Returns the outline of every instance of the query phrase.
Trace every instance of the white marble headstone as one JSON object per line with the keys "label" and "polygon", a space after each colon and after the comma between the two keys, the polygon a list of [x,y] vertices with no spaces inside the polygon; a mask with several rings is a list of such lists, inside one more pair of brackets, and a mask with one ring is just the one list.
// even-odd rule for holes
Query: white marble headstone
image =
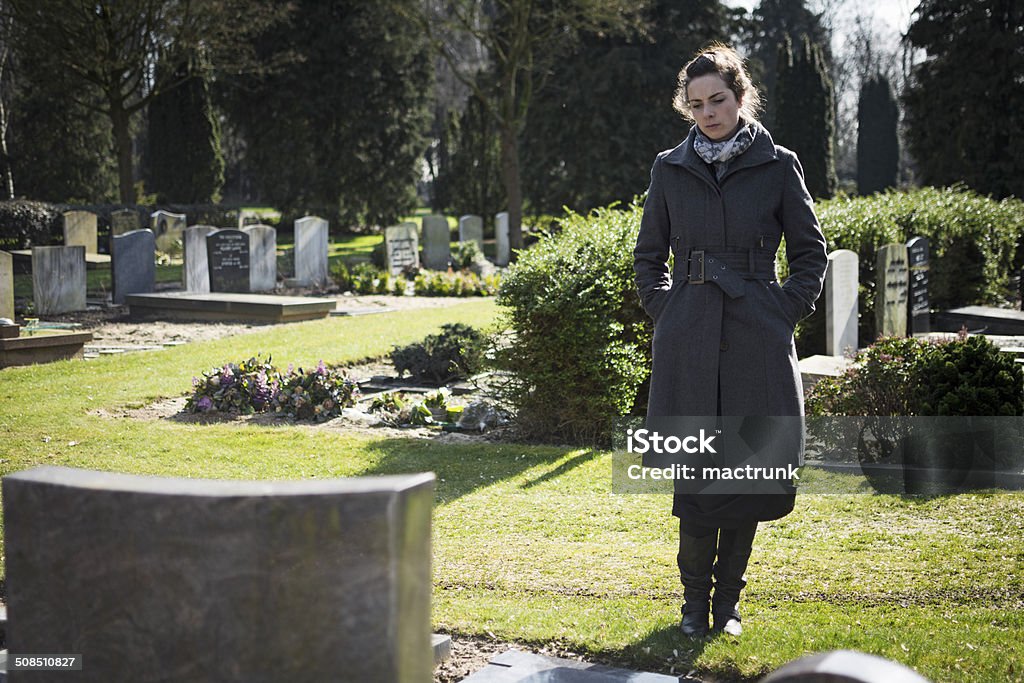
{"label": "white marble headstone", "polygon": [[466,215],[459,218],[459,242],[476,241],[483,254],[483,221],[481,217],[476,215]]}
{"label": "white marble headstone", "polygon": [[182,274],[184,290],[189,292],[206,293],[210,292],[210,286],[206,245],[206,237],[218,228],[205,225],[188,226],[183,233],[183,243],[184,253]]}
{"label": "white marble headstone", "polygon": [[250,292],[267,292],[272,291],[276,288],[277,280],[276,231],[273,227],[264,225],[252,225],[241,229],[249,235],[250,243]]}
{"label": "white marble headstone", "polygon": [[828,265],[825,282],[826,346],[826,356],[843,356],[858,349],[858,304],[859,266],[856,252],[844,249],[835,251],[828,255]]}
{"label": "white marble headstone", "polygon": [[307,216],[295,221],[294,226],[294,278],[302,286],[323,286],[327,284],[329,275],[328,266],[328,238],[329,226],[327,220],[314,216]]}
{"label": "white marble headstone", "polygon": [[510,234],[509,215],[506,211],[495,214],[496,255],[495,262],[497,266],[505,266],[509,264],[510,258]]}

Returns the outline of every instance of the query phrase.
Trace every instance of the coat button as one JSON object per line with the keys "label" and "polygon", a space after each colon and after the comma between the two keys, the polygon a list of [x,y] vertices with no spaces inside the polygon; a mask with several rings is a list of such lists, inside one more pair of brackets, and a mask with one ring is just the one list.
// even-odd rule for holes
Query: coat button
{"label": "coat button", "polygon": [[728,342],[723,340],[720,344],[720,350],[723,352],[728,350],[729,346]]}

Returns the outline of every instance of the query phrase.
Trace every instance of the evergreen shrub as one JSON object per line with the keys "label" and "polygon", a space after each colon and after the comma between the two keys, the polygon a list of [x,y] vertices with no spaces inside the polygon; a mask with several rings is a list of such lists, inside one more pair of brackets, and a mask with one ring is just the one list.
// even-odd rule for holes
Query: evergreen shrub
{"label": "evergreen shrub", "polygon": [[33,246],[44,246],[62,243],[62,218],[63,208],[59,205],[43,202],[23,200],[0,201],[0,249],[8,250],[29,248]]}
{"label": "evergreen shrub", "polygon": [[639,410],[636,399],[647,400],[643,386],[650,373],[650,347],[652,328],[641,308],[634,282],[632,253],[639,229],[642,206],[635,202],[624,210],[609,206],[585,215],[570,213],[561,219],[561,228],[556,234],[543,236],[505,273],[498,296],[512,338],[511,343],[495,351],[495,364],[510,377],[500,390],[504,401],[516,414],[519,428],[525,436],[590,444],[609,444],[613,418]]}
{"label": "evergreen shrub", "polygon": [[488,337],[480,331],[461,323],[443,325],[440,334],[427,336],[423,341],[400,347],[395,347],[390,354],[392,362],[400,377],[407,371],[418,380],[440,384],[455,379],[466,379],[480,372],[484,366],[484,356]]}

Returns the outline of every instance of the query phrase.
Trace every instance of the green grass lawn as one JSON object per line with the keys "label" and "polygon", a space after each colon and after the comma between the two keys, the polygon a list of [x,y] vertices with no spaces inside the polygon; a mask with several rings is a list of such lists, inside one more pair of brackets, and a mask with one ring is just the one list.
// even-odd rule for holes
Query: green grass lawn
{"label": "green grass lawn", "polygon": [[438,476],[434,520],[434,629],[530,643],[557,643],[621,665],[678,674],[692,670],[721,679],[751,681],[793,659],[814,652],[842,648],[863,650],[910,665],[934,681],[1024,681],[1024,524],[1024,498],[1017,494],[965,495],[925,498],[873,495],[801,495],[791,516],[762,526],[748,574],[743,637],[690,642],[677,635],[680,589],[674,561],[677,529],[667,496],[611,494],[611,456],[604,452],[564,447],[505,444],[442,445],[418,440],[363,436],[303,426],[209,425],[103,417],[95,411],[140,406],[188,391],[191,377],[213,365],[255,354],[272,354],[275,364],[347,363],[387,353],[393,343],[416,341],[450,320],[485,326],[496,316],[493,300],[472,300],[456,307],[299,323],[162,351],[0,370],[0,474],[46,463],[136,473],[215,478],[286,479],[432,471]]}

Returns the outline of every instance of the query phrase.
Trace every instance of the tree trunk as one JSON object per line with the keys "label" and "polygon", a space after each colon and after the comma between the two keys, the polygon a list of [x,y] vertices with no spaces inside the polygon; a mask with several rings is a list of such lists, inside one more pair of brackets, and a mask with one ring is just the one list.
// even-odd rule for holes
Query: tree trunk
{"label": "tree trunk", "polygon": [[[523,249],[522,221],[522,196],[518,150],[518,138],[515,126],[502,126],[500,137],[502,179],[507,194],[509,221],[509,243],[511,250]],[[511,257],[515,258],[514,250]]]}
{"label": "tree trunk", "polygon": [[133,152],[130,131],[130,114],[121,107],[112,105],[109,114],[111,119],[118,169],[120,203],[127,205],[135,204],[135,190],[133,182]]}

